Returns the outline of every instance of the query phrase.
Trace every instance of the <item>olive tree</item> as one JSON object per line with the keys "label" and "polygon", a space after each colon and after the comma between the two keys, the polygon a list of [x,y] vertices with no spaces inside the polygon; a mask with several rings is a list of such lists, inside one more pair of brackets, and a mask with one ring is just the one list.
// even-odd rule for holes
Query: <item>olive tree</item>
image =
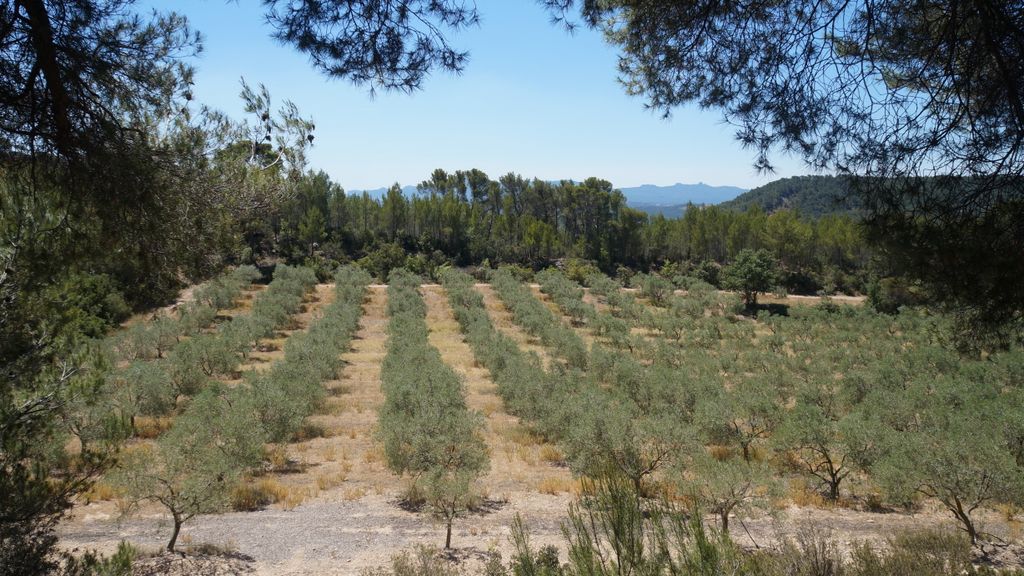
{"label": "olive tree", "polygon": [[153,445],[142,445],[126,451],[110,480],[122,489],[129,502],[154,501],[162,505],[172,517],[173,527],[166,549],[173,552],[183,524],[197,515],[217,512],[227,508],[232,490],[245,470],[258,463],[262,456],[263,438],[255,432],[247,415],[234,407],[239,403],[231,401],[229,391],[217,386],[210,386],[195,398],[189,409],[175,420],[174,426]]}
{"label": "olive tree", "polygon": [[703,451],[697,451],[679,476],[677,482],[680,492],[692,497],[699,510],[713,513],[719,518],[722,534],[729,534],[729,518],[734,512],[766,507],[773,494],[777,493],[778,484],[768,465],[762,462],[750,462],[734,456],[720,460]]}
{"label": "olive tree", "polygon": [[[916,495],[937,499],[946,508],[974,544],[985,536],[979,528],[976,515],[979,510],[996,503],[1024,504],[1024,466],[1017,458],[1003,431],[1008,428],[1010,415],[999,394],[986,398],[975,390],[963,390],[963,394],[933,393],[934,398],[924,399],[929,405],[919,413],[919,425],[901,432],[874,468],[875,475],[894,499],[905,501]],[[940,382],[939,386],[947,386],[949,382]],[[979,389],[985,385],[974,383]]]}
{"label": "olive tree", "polygon": [[814,380],[798,392],[795,406],[789,410],[772,439],[774,446],[785,453],[794,467],[820,481],[824,487],[826,498],[833,501],[838,500],[842,483],[852,472],[869,467],[877,457],[883,429],[868,415],[844,399],[836,383],[825,380]]}

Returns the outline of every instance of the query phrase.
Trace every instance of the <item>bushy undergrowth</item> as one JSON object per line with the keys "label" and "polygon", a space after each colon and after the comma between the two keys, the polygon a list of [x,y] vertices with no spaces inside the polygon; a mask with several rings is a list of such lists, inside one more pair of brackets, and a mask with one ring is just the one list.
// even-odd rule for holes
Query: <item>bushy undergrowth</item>
{"label": "bushy undergrowth", "polygon": [[562,525],[567,553],[562,557],[556,547],[550,545],[537,549],[531,546],[529,528],[518,515],[511,526],[512,553],[507,563],[495,552],[491,552],[480,567],[472,571],[457,566],[435,550],[420,547],[412,554],[405,551],[393,557],[389,566],[364,571],[363,576],[427,576],[432,574],[498,576],[807,576],[970,576],[1021,575],[1019,570],[1000,571],[972,565],[972,552],[969,540],[958,533],[929,530],[900,532],[881,542],[854,542],[848,550],[827,532],[805,527],[793,536],[755,550],[742,549],[725,534],[701,522],[698,515],[664,501],[640,498],[628,480],[614,475],[584,482],[584,494],[570,506],[567,519]]}

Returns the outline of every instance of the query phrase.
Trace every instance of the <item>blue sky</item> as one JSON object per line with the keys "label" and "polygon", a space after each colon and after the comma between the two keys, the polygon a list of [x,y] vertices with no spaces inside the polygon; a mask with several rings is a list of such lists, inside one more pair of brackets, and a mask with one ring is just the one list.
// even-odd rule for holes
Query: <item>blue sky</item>
{"label": "blue sky", "polygon": [[607,179],[617,187],[696,182],[749,188],[779,178],[808,172],[799,160],[776,155],[777,174],[761,175],[752,168],[753,154],[735,142],[733,129],[722,123],[717,112],[677,108],[669,120],[644,109],[642,99],[627,96],[616,80],[616,54],[597,33],[582,29],[573,36],[550,24],[547,13],[532,0],[477,0],[483,24],[454,38],[454,45],[471,51],[469,66],[463,75],[435,74],[416,94],[379,93],[372,99],[366,88],[326,78],[311,69],[305,56],[272,40],[259,3],[254,0],[177,0],[171,5],[203,33],[205,50],[195,63],[197,69],[195,93],[198,100],[232,114],[240,114],[240,78],[266,85],[277,103],[288,98],[317,123],[316,143],[309,157],[312,169],[322,169],[348,190],[382,187],[395,182],[411,186],[427,178],[434,168],[455,169],[479,168],[494,178],[509,172],[550,180],[595,176]]}

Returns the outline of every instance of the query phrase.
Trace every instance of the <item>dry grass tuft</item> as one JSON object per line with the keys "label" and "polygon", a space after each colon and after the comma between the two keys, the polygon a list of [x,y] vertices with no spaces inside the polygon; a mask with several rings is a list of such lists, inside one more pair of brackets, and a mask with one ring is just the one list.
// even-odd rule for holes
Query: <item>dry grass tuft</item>
{"label": "dry grass tuft", "polygon": [[577,488],[577,484],[572,479],[559,477],[545,477],[538,482],[537,488],[540,493],[554,495],[562,493],[576,492]]}
{"label": "dry grass tuft", "polygon": [[347,501],[351,501],[358,500],[362,498],[366,495],[366,489],[362,487],[357,487],[346,489],[343,493],[343,499]]}
{"label": "dry grass tuft", "polygon": [[539,455],[540,460],[551,464],[562,465],[565,461],[565,455],[556,447],[549,444],[540,446]]}
{"label": "dry grass tuft", "polygon": [[325,491],[340,485],[347,480],[347,473],[344,471],[333,474],[318,474],[316,477],[316,484],[320,491]]}
{"label": "dry grass tuft", "polygon": [[334,462],[338,460],[338,452],[337,447],[333,445],[327,444],[322,447],[320,451],[320,455],[322,460],[326,462]]}
{"label": "dry grass tuft", "polygon": [[501,434],[513,442],[521,446],[538,446],[544,443],[544,440],[537,434],[520,424],[517,424],[501,430]]}
{"label": "dry grass tuft", "polygon": [[283,508],[287,510],[290,510],[295,508],[301,504],[308,498],[315,497],[318,493],[318,489],[314,488],[307,488],[289,487],[287,490],[287,494],[281,503]]}
{"label": "dry grass tuft", "polygon": [[327,405],[329,408],[329,413],[332,415],[341,415],[349,411],[351,407],[351,399],[347,397],[332,397],[327,399]]}
{"label": "dry grass tuft", "polygon": [[186,545],[183,549],[184,553],[192,555],[199,555],[219,557],[228,557],[238,552],[237,545],[234,541],[230,541],[224,544],[204,543]]}
{"label": "dry grass tuft", "polygon": [[290,463],[287,453],[287,448],[283,445],[268,445],[265,449],[265,457],[272,469],[278,470],[288,467]]}
{"label": "dry grass tuft", "polygon": [[231,495],[231,504],[233,509],[237,511],[252,511],[259,510],[269,505],[287,499],[290,490],[285,486],[272,479],[262,479],[254,483],[243,482],[236,486]]}
{"label": "dry grass tuft", "polygon": [[814,507],[821,508],[826,507],[827,502],[820,492],[809,486],[806,480],[802,478],[794,478],[789,483],[786,497],[793,505],[804,507]]}
{"label": "dry grass tuft", "polygon": [[724,462],[728,460],[732,457],[732,450],[729,446],[717,445],[713,445],[706,447],[710,456],[719,462]]}
{"label": "dry grass tuft", "polygon": [[134,427],[136,437],[144,439],[153,439],[158,437],[171,428],[173,422],[173,418],[168,416],[154,417],[137,416],[134,420]]}
{"label": "dry grass tuft", "polygon": [[118,490],[113,486],[102,481],[94,483],[89,491],[84,494],[84,500],[86,504],[93,502],[108,501],[112,500],[119,496]]}
{"label": "dry grass tuft", "polygon": [[368,464],[378,463],[383,461],[383,451],[382,447],[378,446],[374,446],[363,453],[363,461]]}
{"label": "dry grass tuft", "polygon": [[536,465],[537,461],[533,448],[526,446],[520,446],[515,449],[515,454],[518,459],[524,463],[530,466]]}
{"label": "dry grass tuft", "polygon": [[303,423],[293,436],[293,441],[298,442],[304,442],[316,438],[326,437],[327,431],[324,426],[308,421]]}

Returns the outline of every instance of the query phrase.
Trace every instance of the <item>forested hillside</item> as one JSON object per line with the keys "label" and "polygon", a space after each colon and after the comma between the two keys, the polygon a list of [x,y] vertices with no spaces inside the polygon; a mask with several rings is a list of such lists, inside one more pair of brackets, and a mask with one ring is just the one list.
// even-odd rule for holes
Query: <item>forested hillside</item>
{"label": "forested hillside", "polygon": [[783,209],[794,210],[805,216],[816,217],[832,214],[856,214],[861,207],[859,201],[851,195],[848,185],[844,179],[833,176],[816,176],[810,175],[779,179],[746,192],[733,199],[719,204],[723,208],[740,211],[756,206],[768,213]]}

